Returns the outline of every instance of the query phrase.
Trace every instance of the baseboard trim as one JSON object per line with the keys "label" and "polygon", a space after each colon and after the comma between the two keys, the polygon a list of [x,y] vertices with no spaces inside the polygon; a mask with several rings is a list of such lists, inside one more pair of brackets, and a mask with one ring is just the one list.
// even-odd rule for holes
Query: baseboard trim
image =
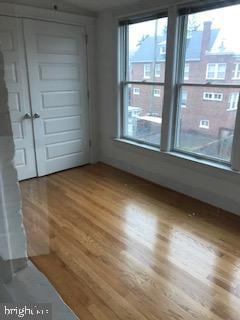
{"label": "baseboard trim", "polygon": [[150,171],[141,169],[136,166],[130,165],[127,162],[118,160],[108,157],[102,157],[101,162],[117,168],[140,177],[157,184],[196,199],[224,210],[232,213],[236,215],[240,216],[239,209],[240,205],[239,202],[235,201],[226,197],[219,197],[219,195],[213,192],[209,193],[209,192],[201,188],[193,188],[186,184],[177,180],[170,179]]}

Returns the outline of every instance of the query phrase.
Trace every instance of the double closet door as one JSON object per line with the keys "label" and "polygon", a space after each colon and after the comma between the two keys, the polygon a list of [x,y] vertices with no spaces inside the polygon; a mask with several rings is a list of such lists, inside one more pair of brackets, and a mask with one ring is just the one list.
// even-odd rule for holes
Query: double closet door
{"label": "double closet door", "polygon": [[15,145],[15,162],[19,180],[40,176],[89,163],[89,138],[87,96],[87,81],[85,37],[83,28],[57,23],[0,16],[0,47],[4,60],[4,77],[8,92],[8,101]]}

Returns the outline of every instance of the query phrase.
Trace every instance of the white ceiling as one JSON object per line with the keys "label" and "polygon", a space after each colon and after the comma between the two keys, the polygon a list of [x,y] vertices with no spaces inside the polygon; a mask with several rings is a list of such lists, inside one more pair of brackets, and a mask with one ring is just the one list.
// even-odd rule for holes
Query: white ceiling
{"label": "white ceiling", "polygon": [[66,3],[73,4],[82,8],[95,11],[100,11],[108,9],[111,9],[124,6],[127,5],[131,5],[135,4],[140,1],[138,0],[62,0]]}
{"label": "white ceiling", "polygon": [[[0,2],[4,2],[30,5],[45,8],[52,8],[54,4],[58,5],[59,9],[60,10],[65,11],[72,11],[76,10],[77,11],[82,9],[94,12],[104,11],[104,10],[120,8],[125,6],[134,5],[139,2],[141,1],[137,0],[7,0],[9,1],[4,0],[0,0]],[[141,0],[142,3],[143,0]]]}

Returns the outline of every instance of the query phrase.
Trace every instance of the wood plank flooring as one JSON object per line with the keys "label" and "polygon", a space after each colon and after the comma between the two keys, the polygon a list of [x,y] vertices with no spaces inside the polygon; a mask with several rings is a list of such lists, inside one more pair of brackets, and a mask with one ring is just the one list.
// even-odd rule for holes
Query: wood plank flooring
{"label": "wood plank flooring", "polygon": [[82,320],[210,320],[240,320],[240,218],[185,196],[166,189],[103,164],[97,164],[54,174],[47,177],[21,182],[25,222],[28,240],[28,250],[35,265],[44,273],[66,302]]}

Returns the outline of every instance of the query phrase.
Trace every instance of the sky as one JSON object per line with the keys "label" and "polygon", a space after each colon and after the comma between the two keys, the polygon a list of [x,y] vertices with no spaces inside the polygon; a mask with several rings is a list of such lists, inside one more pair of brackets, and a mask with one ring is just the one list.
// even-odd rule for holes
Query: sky
{"label": "sky", "polygon": [[[217,40],[216,45],[213,49],[217,50],[224,40],[225,47],[235,52],[240,52],[240,38],[238,34],[240,30],[240,5],[236,5],[232,6],[218,9],[210,10],[198,13],[192,15],[197,24],[199,24],[199,30],[203,30],[203,23],[206,21],[212,21],[212,28],[219,28],[221,31]],[[129,47],[130,53],[132,54],[138,49],[137,45],[144,35],[155,36],[156,20],[154,21],[149,21],[136,24],[130,26],[129,33],[130,46]],[[157,27],[159,36],[162,33],[167,23],[167,18],[163,18],[158,20]]]}

